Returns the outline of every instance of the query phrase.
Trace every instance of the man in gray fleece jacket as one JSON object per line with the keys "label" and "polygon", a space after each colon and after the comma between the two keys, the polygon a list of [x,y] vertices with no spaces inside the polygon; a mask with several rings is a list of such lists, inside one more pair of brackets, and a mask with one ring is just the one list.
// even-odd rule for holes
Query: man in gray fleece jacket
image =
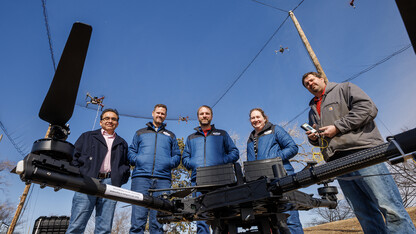
{"label": "man in gray fleece jacket", "polygon": [[[374,121],[378,111],[376,106],[366,93],[357,86],[351,83],[341,83],[325,82],[324,78],[317,72],[308,72],[302,78],[302,83],[315,97],[310,101],[309,124],[320,131],[318,135],[307,131],[309,141],[312,145],[320,146],[324,159],[328,162],[348,155],[358,151],[376,146],[385,143]],[[416,233],[415,227],[405,209],[397,187],[385,164],[383,163],[342,175],[338,182],[346,198],[358,219],[365,233]],[[342,177],[359,177],[352,180],[342,180]]]}

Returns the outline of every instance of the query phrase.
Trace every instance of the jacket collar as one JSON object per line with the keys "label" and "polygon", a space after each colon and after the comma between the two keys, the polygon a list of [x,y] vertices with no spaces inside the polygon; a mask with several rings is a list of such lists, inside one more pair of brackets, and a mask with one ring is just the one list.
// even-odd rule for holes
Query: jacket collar
{"label": "jacket collar", "polygon": [[[263,128],[258,134],[258,136],[260,136],[264,134],[264,132],[268,131],[269,130],[273,127],[273,124],[271,122],[267,122]],[[255,130],[253,130],[250,135],[249,138],[252,139],[254,138],[255,134]]]}
{"label": "jacket collar", "polygon": [[[152,130],[156,131],[153,122],[149,122],[145,125],[149,127],[148,128],[152,129]],[[162,123],[160,127],[158,128],[158,132],[161,130],[165,129],[166,123]]]}
{"label": "jacket collar", "polygon": [[[195,130],[199,133],[203,135],[205,135],[202,130],[203,129],[199,126],[193,129]],[[208,133],[207,136],[216,129],[214,125],[214,124],[211,125],[211,129]]]}
{"label": "jacket collar", "polygon": [[[322,100],[324,100],[328,93],[332,91],[338,84],[339,83],[332,82],[328,82],[326,86],[324,95],[322,96]],[[310,106],[316,105],[314,104],[316,103],[314,99],[316,98],[314,96],[309,103],[309,107]]]}
{"label": "jacket collar", "polygon": [[[107,146],[107,144],[101,132],[101,129],[96,130],[92,131],[91,135],[95,138],[104,145]],[[115,138],[112,145],[112,148],[118,144],[120,144],[122,142],[122,138],[117,135],[117,133],[115,133]]]}

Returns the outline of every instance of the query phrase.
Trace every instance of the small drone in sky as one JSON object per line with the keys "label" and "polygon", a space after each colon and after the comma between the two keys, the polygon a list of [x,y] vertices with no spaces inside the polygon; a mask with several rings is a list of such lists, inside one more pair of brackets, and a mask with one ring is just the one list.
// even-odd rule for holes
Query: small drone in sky
{"label": "small drone in sky", "polygon": [[178,121],[179,124],[181,120],[182,121],[186,121],[184,122],[188,123],[189,117],[190,116],[182,117],[180,114]]}
{"label": "small drone in sky", "polygon": [[281,46],[280,45],[280,49],[279,50],[275,50],[276,55],[278,52],[279,52],[283,54],[285,50],[289,50],[288,47],[285,47],[285,48]]}
{"label": "small drone in sky", "polygon": [[349,4],[351,6],[355,9],[354,0],[351,0]]}
{"label": "small drone in sky", "polygon": [[86,106],[87,108],[89,103],[90,104],[97,105],[101,107],[101,111],[102,110],[104,106],[103,101],[105,97],[103,96],[99,98],[97,97],[92,97],[88,91],[86,95],[86,101],[89,97],[89,99],[86,104]]}

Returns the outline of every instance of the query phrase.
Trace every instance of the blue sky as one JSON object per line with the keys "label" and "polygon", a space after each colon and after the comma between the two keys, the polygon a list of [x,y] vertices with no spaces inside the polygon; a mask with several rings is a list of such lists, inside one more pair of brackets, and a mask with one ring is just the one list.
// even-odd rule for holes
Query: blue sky
{"label": "blue sky", "polygon": [[[252,129],[248,120],[248,110],[261,106],[274,124],[290,120],[306,108],[311,96],[301,84],[301,76],[314,68],[290,18],[284,23],[287,13],[249,0],[227,0],[193,1],[189,0],[129,1],[117,2],[105,0],[78,1],[45,1],[55,59],[57,64],[72,25],[76,21],[91,24],[93,30],[73,117],[70,121],[71,133],[68,141],[73,143],[81,133],[92,129],[96,114],[95,110],[85,108],[85,96],[87,91],[96,96],[105,96],[104,103],[106,107],[116,108],[124,115],[150,117],[153,106],[157,103],[165,103],[168,107],[168,126],[177,136],[186,138],[197,124],[194,120],[178,123],[179,116],[188,116],[195,120],[197,107],[204,104],[213,105],[220,99],[214,108],[214,122],[217,127],[239,135],[243,145]],[[41,0],[0,1],[0,77],[1,83],[0,120],[20,148],[28,154],[33,141],[44,136],[48,124],[36,117],[54,74]],[[349,6],[349,1],[306,0],[294,11],[330,81],[340,82],[365,69],[411,43],[394,0],[355,1],[356,9]],[[416,61],[414,51],[410,48],[364,74],[351,81],[365,90],[378,106],[379,113],[376,121],[383,135],[396,134],[404,127],[414,128],[416,124],[416,113],[414,91],[416,84]],[[35,219],[42,215],[69,215],[73,191],[54,192],[50,187],[42,190],[36,185],[25,215],[28,220],[27,228],[32,226]],[[122,116],[117,132],[130,143],[136,130],[143,127],[147,119]],[[16,205],[25,185],[16,175],[9,175],[9,185],[1,197]],[[0,143],[0,160],[18,161],[23,158],[5,136]],[[263,2],[287,11],[299,5],[300,0],[268,0]],[[252,61],[283,21],[282,26],[254,61]],[[297,118],[292,124],[299,125],[306,121],[306,113]],[[281,46],[290,48],[282,54],[274,52]],[[309,213],[301,212],[302,221],[310,220]],[[219,99],[240,75],[240,78],[224,97]],[[242,74],[252,60],[251,66]]]}

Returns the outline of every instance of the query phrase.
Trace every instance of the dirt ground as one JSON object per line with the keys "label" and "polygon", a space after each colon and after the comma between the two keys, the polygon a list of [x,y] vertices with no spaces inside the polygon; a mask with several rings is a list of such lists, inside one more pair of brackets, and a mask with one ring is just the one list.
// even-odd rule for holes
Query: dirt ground
{"label": "dirt ground", "polygon": [[[315,234],[328,234],[349,233],[363,233],[363,232],[359,223],[357,219],[356,218],[352,218],[352,219],[343,220],[329,223],[315,226],[312,227],[304,228],[304,233]],[[414,224],[415,224],[416,218],[416,207],[410,207],[412,208],[407,208],[407,210]]]}

